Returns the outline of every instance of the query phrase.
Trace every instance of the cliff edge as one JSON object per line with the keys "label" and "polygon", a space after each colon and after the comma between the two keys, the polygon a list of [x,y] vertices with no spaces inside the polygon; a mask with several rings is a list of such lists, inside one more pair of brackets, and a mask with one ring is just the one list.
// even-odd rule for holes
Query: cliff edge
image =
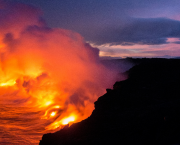
{"label": "cliff edge", "polygon": [[43,135],[40,145],[92,145],[109,144],[113,145],[120,144],[130,144],[159,145],[159,144],[163,145],[180,144],[180,116],[179,118],[180,110],[180,60],[164,59],[147,59],[143,60],[142,59],[140,64],[135,66],[126,72],[129,77],[127,80],[115,83],[112,90],[107,88],[107,93],[100,97],[95,103],[95,109],[90,117],[78,123],[76,123],[69,127],[68,126],[61,130],[55,133],[51,133]]}

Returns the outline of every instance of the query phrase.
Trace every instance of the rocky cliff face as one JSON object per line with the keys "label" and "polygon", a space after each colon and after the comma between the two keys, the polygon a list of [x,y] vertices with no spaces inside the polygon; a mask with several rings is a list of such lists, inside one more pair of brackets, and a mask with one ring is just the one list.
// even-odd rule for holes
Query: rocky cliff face
{"label": "rocky cliff face", "polygon": [[129,78],[125,81],[117,82],[114,85],[113,90],[107,89],[107,93],[100,97],[95,103],[95,109],[90,117],[83,121],[72,125],[61,130],[55,133],[51,133],[43,135],[40,145],[88,145],[111,144],[113,145],[118,144],[142,144],[146,145],[173,144],[180,144],[180,73],[180,60],[149,59],[145,59],[138,65],[137,65],[128,71]]}

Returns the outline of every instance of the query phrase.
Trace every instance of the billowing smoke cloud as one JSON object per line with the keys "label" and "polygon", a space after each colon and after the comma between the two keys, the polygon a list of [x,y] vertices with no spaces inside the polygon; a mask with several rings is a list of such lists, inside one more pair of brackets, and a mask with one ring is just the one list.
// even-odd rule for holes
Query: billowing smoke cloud
{"label": "billowing smoke cloud", "polygon": [[89,116],[94,108],[94,101],[96,101],[99,96],[105,93],[105,89],[111,87],[117,79],[124,79],[121,77],[117,76],[117,72],[110,70],[99,62],[99,50],[90,46],[78,33],[68,30],[47,28],[41,17],[42,12],[36,8],[22,4],[11,5],[5,4],[0,10],[0,70],[0,101],[9,101],[15,105],[32,107],[42,111],[43,109],[42,119],[49,119],[51,123],[46,129],[54,129],[70,122],[77,122]]}
{"label": "billowing smoke cloud", "polygon": [[22,30],[26,29],[26,27],[31,25],[42,26],[44,22],[43,21],[40,16],[43,13],[38,9],[37,8],[22,4],[16,4],[6,3],[0,2],[2,3],[1,6],[2,6],[0,10],[0,21],[1,21],[0,25],[1,37],[5,34],[7,33],[11,33],[17,38],[19,34],[20,34]]}

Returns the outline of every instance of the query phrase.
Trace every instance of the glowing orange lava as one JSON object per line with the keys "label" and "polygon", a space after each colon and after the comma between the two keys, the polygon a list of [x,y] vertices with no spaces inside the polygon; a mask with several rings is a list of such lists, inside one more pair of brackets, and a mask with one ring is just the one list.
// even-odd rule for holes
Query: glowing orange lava
{"label": "glowing orange lava", "polygon": [[63,121],[61,121],[63,125],[69,124],[71,122],[75,121],[75,117],[73,116],[68,117],[61,120]]}
{"label": "glowing orange lava", "polygon": [[74,122],[76,121],[76,115],[73,114],[68,117],[66,117],[59,121],[56,121],[50,125],[45,128],[49,130],[55,129],[60,127],[60,128],[65,125],[70,124],[70,125]]}

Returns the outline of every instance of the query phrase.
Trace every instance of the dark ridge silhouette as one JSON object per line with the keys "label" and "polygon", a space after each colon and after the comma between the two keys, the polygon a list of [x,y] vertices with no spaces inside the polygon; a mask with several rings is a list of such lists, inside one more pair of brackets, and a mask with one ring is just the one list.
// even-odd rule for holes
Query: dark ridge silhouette
{"label": "dark ridge silhouette", "polygon": [[116,145],[123,145],[127,144],[132,145],[165,145],[180,144],[180,72],[180,60],[176,59],[134,59],[128,58],[132,61],[136,62],[138,64],[126,72],[129,77],[127,80],[115,83],[112,90],[107,88],[107,93],[100,97],[95,103],[95,109],[90,117],[69,127],[68,126],[61,130],[55,133],[51,133],[43,135],[40,145],[99,145],[103,144]]}

